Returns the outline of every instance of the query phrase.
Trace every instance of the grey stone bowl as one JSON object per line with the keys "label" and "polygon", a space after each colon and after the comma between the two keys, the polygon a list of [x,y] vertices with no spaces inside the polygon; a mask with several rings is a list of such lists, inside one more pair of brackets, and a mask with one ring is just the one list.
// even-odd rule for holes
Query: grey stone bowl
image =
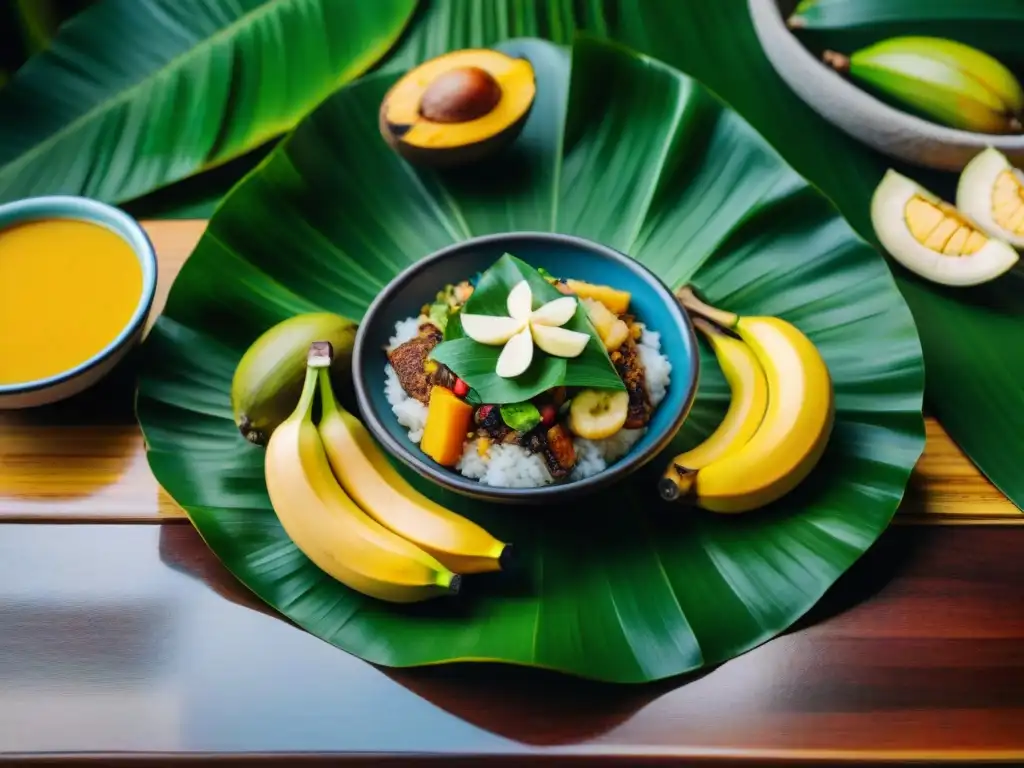
{"label": "grey stone bowl", "polygon": [[821,116],[846,133],[888,156],[921,166],[958,172],[982,149],[992,145],[1001,151],[1016,165],[1024,165],[1024,135],[1010,136],[976,133],[941,126],[900,110],[874,97],[828,67],[807,50],[786,26],[785,18],[795,4],[794,0],[747,0],[756,33],[767,57],[779,75],[799,97]]}

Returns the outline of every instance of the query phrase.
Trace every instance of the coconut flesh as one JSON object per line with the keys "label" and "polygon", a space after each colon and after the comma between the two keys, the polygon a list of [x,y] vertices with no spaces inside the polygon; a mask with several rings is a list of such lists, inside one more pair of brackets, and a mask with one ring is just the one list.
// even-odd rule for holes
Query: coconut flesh
{"label": "coconut flesh", "polygon": [[968,286],[983,283],[1002,275],[1018,261],[1018,253],[1005,241],[989,236],[974,219],[941,199],[912,180],[890,169],[875,191],[871,206],[871,218],[878,238],[889,253],[904,266],[919,275],[936,283],[953,286]]}

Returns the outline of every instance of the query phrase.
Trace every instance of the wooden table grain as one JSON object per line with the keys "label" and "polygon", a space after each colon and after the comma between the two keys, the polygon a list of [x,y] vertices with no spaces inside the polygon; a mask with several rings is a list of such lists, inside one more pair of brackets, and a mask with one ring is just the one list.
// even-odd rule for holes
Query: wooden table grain
{"label": "wooden table grain", "polygon": [[[894,525],[794,630],[705,674],[644,686],[604,686],[522,669],[467,664],[416,670],[384,669],[362,662],[299,630],[262,606],[224,570],[150,474],[131,409],[135,370],[130,360],[102,384],[72,401],[33,411],[0,414],[0,763],[165,765],[169,762],[377,765],[410,762],[554,765],[599,757],[603,764],[811,765],[856,762],[1024,763],[1024,557],[1024,516],[988,483],[933,420],[927,420],[928,442],[896,521],[966,525]],[[203,221],[146,224],[161,258],[157,308],[204,228]]]}
{"label": "wooden table grain", "polygon": [[[142,438],[134,422],[131,408],[134,373],[131,359],[101,385],[71,401],[35,411],[0,413],[0,521],[86,521],[152,522],[183,517],[183,512],[159,487],[148,470]],[[927,447],[911,481],[898,522],[933,523],[962,522],[1008,524],[1024,524],[1024,514],[995,489],[954,444],[936,421],[927,419]],[[146,222],[145,226],[159,254],[159,285],[151,323],[163,306],[169,287],[204,230],[205,221]]]}

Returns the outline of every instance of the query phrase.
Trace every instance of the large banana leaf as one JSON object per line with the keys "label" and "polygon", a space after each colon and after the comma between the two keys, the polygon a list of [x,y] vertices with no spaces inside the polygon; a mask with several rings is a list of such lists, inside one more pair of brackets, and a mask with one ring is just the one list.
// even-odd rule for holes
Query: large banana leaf
{"label": "large banana leaf", "polygon": [[1020,44],[1024,33],[1024,5],[1018,0],[804,0],[790,17],[790,23],[801,40],[813,50],[820,51],[829,48],[848,53],[887,38],[902,35],[925,35],[953,39],[979,48],[995,56],[1019,73],[1024,72],[1024,47]]}
{"label": "large banana leaf", "polygon": [[298,119],[341,84],[364,72],[394,43],[414,9],[415,0],[204,0],[101,0],[66,23],[48,47],[24,65],[0,93],[0,202],[39,194],[74,193],[114,202],[125,201],[234,157],[291,128]]}
{"label": "large banana leaf", "polygon": [[[172,288],[166,308],[145,345],[137,405],[153,471],[229,569],[262,599],[311,633],[368,660],[393,667],[479,659],[537,666],[608,681],[645,682],[720,662],[763,642],[793,624],[888,525],[923,446],[921,353],[912,320],[881,257],[853,233],[829,203],[790,168],[750,126],[690,78],[647,58],[592,40],[579,40],[571,53],[539,40],[518,40],[499,47],[530,59],[537,70],[538,99],[519,141],[505,160],[478,172],[442,176],[412,170],[377,136],[377,106],[396,74],[379,72],[339,91],[302,122],[226,199]],[[601,240],[639,258],[675,287],[691,280],[715,303],[739,312],[779,314],[798,324],[820,347],[835,380],[838,419],[825,459],[804,485],[771,508],[742,516],[717,516],[658,503],[654,481],[668,454],[606,495],[575,507],[519,511],[454,497],[401,470],[430,496],[486,525],[525,553],[522,579],[477,579],[463,601],[439,601],[404,609],[361,597],[321,573],[290,543],[269,505],[263,478],[263,451],[243,441],[233,424],[228,394],[233,370],[248,344],[269,326],[297,312],[327,309],[357,318],[398,270],[438,248],[474,235],[515,229],[554,230]],[[726,406],[727,390],[713,357],[704,350],[696,406],[671,451],[693,444],[713,428]]]}

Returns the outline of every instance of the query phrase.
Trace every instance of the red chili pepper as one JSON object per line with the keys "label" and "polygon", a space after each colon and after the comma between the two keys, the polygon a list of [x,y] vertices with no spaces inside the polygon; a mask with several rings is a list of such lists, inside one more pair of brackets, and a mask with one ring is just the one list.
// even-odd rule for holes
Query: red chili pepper
{"label": "red chili pepper", "polygon": [[460,397],[465,397],[469,391],[469,387],[467,383],[460,378],[456,378],[453,389],[454,394]]}
{"label": "red chili pepper", "polygon": [[552,404],[547,404],[540,409],[541,418],[543,426],[550,427],[555,423],[557,415],[557,408]]}

